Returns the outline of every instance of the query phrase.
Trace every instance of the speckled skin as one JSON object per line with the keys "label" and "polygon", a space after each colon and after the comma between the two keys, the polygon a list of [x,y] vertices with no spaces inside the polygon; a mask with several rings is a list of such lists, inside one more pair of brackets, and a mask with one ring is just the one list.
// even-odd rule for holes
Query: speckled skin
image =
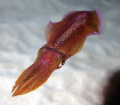
{"label": "speckled skin", "polygon": [[60,22],[56,23],[49,22],[49,23],[45,29],[45,35],[47,42],[38,52],[38,55],[34,63],[28,68],[24,70],[15,83],[14,88],[13,86],[12,93],[14,90],[13,96],[20,95],[27,93],[34,90],[46,82],[46,81],[54,70],[59,68],[59,66],[62,62],[67,60],[67,59],[75,54],[83,47],[85,40],[88,35],[94,34],[98,35],[100,33],[99,30],[99,19],[96,11],[77,11],[73,12],[70,12],[66,14]]}

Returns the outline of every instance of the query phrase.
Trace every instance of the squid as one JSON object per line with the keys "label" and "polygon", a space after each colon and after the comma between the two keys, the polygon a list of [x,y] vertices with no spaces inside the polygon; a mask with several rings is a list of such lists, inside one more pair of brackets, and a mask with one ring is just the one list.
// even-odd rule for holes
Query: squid
{"label": "squid", "polygon": [[47,43],[41,47],[38,51],[37,57],[35,61],[30,67],[26,68],[18,78],[15,83],[12,90],[12,96],[22,95],[27,93],[33,91],[45,83],[48,79],[54,70],[61,68],[62,65],[64,65],[65,61],[72,56],[79,52],[82,48],[84,44],[87,37],[87,36],[94,35],[98,35],[103,34],[105,27],[106,23],[106,19],[104,13],[100,10],[97,9],[93,11],[72,11],[65,14],[60,22],[51,22],[50,20],[44,31],[44,33]]}

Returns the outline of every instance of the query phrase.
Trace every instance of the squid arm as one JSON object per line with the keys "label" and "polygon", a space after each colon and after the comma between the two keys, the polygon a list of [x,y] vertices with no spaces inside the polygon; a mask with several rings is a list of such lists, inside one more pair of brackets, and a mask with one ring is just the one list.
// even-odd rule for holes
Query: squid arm
{"label": "squid arm", "polygon": [[75,11],[69,12],[63,16],[62,20],[60,22],[54,23],[50,21],[48,25],[46,26],[45,31],[45,37],[47,42],[43,47],[39,49],[37,57],[35,61],[31,66],[24,70],[20,76],[19,76],[14,85],[12,90],[13,94],[12,96],[15,96],[25,94],[32,91],[36,89],[45,83],[51,74],[55,69],[59,69],[61,66],[58,65],[63,64],[67,59],[80,51],[84,44],[86,37],[90,35],[99,35],[103,33],[105,28],[106,23],[106,19],[104,14],[103,12],[99,10],[94,10],[96,11]]}

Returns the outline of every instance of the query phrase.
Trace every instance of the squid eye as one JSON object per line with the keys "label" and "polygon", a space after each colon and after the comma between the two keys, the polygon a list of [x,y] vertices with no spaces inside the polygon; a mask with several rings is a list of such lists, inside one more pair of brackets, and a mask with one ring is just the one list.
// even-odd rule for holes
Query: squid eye
{"label": "squid eye", "polygon": [[65,61],[64,61],[60,64],[63,65],[65,64]]}
{"label": "squid eye", "polygon": [[63,62],[55,69],[58,69],[62,67],[65,63],[65,61],[61,61]]}

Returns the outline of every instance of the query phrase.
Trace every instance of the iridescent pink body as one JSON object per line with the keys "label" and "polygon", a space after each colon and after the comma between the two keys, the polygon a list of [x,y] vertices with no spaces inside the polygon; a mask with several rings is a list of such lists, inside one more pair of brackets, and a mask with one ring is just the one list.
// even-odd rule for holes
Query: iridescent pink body
{"label": "iridescent pink body", "polygon": [[13,86],[12,93],[14,90],[13,96],[20,95],[27,93],[34,90],[46,82],[46,81],[54,70],[60,68],[60,64],[65,61],[70,57],[77,53],[79,51],[80,51],[84,44],[86,38],[90,35],[99,35],[103,33],[105,26],[106,22],[104,14],[100,10],[96,10],[94,11],[74,11],[70,12],[63,16],[63,19],[59,22],[56,23],[50,22],[49,23],[45,29],[45,35],[47,42],[43,47],[39,49],[38,54],[38,55],[35,61],[31,66],[24,70],[15,83],[14,88]]}

